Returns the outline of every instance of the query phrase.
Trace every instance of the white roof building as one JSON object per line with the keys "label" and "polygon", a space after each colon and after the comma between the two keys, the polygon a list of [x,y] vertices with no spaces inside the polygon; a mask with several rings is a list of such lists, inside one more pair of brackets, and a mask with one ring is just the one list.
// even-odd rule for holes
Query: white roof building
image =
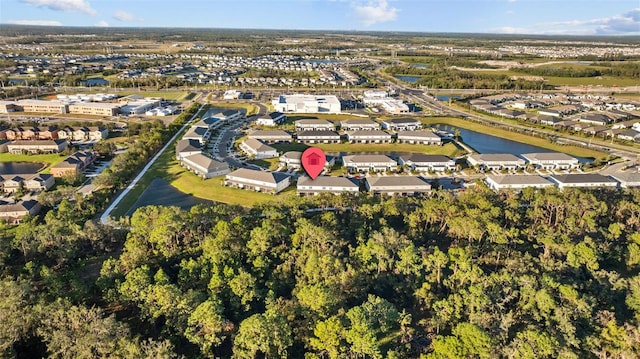
{"label": "white roof building", "polygon": [[341,105],[339,99],[334,95],[317,95],[295,94],[293,95],[280,95],[278,99],[272,101],[275,111],[286,113],[290,112],[301,113],[341,113]]}

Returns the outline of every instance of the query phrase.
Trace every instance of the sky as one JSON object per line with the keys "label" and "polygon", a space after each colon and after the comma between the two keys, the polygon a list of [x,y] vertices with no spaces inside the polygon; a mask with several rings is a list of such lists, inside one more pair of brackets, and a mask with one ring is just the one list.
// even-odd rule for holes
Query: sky
{"label": "sky", "polygon": [[115,27],[174,27],[271,29],[361,31],[392,31],[568,35],[640,35],[640,0],[0,0],[0,24]]}

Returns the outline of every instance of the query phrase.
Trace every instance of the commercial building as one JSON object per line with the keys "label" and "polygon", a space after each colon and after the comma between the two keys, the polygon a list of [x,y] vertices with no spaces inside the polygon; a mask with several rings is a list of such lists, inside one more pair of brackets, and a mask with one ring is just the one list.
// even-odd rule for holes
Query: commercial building
{"label": "commercial building", "polygon": [[110,103],[84,103],[81,102],[69,104],[68,109],[69,113],[76,114],[88,115],[103,116],[116,116],[120,110],[120,106],[116,104]]}
{"label": "commercial building", "polygon": [[339,99],[333,95],[317,95],[295,94],[293,95],[280,95],[279,98],[272,101],[275,110],[279,112],[288,113],[292,112],[297,113],[341,113],[341,105]]}
{"label": "commercial building", "polygon": [[16,101],[15,110],[20,110],[26,112],[56,113],[62,113],[60,114],[68,113],[68,104],[61,101],[54,100],[52,101],[28,99]]}

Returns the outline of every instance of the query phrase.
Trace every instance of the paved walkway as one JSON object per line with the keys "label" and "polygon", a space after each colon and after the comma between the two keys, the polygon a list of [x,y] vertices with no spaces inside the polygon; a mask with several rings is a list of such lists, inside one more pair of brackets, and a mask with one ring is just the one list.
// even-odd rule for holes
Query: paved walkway
{"label": "paved walkway", "polygon": [[101,223],[105,224],[109,224],[110,214],[114,209],[122,200],[133,188],[140,180],[143,176],[149,169],[157,160],[164,151],[166,151],[172,143],[176,140],[198,115],[202,109],[206,105],[202,105],[191,118],[183,125],[181,129],[174,134],[174,135],[164,146],[147,164],[140,172],[131,182],[116,198],[103,213],[100,218]]}

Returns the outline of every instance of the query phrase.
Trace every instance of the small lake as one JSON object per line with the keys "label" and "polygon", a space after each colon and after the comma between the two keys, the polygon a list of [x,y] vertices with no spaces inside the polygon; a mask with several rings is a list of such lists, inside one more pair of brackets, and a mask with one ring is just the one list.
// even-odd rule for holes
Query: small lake
{"label": "small lake", "polygon": [[461,96],[451,96],[443,95],[441,96],[436,96],[436,99],[439,101],[447,102],[451,99],[452,100],[457,100],[461,98]]}
{"label": "small lake", "polygon": [[36,173],[46,167],[45,163],[25,162],[0,162],[0,175],[17,174],[32,174]]}
{"label": "small lake", "polygon": [[412,66],[415,68],[425,69],[430,67],[431,66],[427,64],[423,64],[417,63],[419,64],[413,64]]}
{"label": "small lake", "polygon": [[108,81],[103,78],[90,78],[85,81],[85,86],[107,86],[109,85],[109,81]]}
{"label": "small lake", "polygon": [[[461,128],[458,128],[461,136],[464,143],[471,147],[479,153],[506,153],[513,154],[518,156],[525,153],[529,153],[542,152],[547,153],[556,151],[536,146],[510,140]],[[583,158],[577,157],[581,163],[591,162],[592,158]],[[444,129],[444,127],[440,125],[440,129]],[[450,126],[448,132],[452,132]]]}
{"label": "small lake", "polygon": [[419,76],[401,75],[396,75],[394,77],[402,81],[413,83],[417,82],[421,77]]}

